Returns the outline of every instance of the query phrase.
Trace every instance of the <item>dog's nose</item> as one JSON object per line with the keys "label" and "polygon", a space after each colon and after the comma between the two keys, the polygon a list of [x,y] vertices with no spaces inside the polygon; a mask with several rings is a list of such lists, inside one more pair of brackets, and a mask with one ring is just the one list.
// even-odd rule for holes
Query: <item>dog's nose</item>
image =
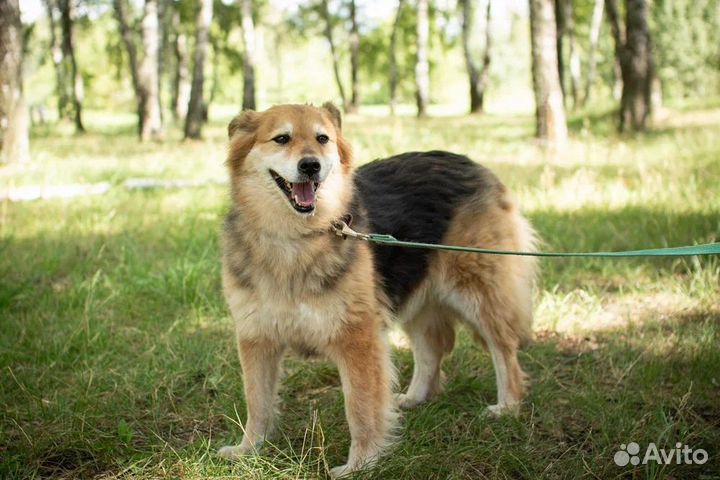
{"label": "dog's nose", "polygon": [[313,157],[304,157],[299,161],[298,166],[298,170],[302,173],[311,176],[319,172],[321,168],[320,162],[317,158]]}

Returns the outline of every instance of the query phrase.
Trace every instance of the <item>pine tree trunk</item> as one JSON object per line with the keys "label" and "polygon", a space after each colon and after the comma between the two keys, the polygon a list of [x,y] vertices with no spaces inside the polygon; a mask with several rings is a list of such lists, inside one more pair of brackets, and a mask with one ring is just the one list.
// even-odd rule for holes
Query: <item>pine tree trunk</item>
{"label": "pine tree trunk", "polygon": [[243,63],[243,97],[242,110],[256,110],[255,80],[255,59],[256,55],[255,38],[255,31],[253,17],[253,0],[241,0],[242,16],[242,34],[244,50]]}
{"label": "pine tree trunk", "polygon": [[203,89],[204,85],[204,66],[207,49],[210,25],[212,20],[213,8],[213,0],[201,0],[200,10],[197,17],[196,40],[193,71],[192,84],[185,125],[185,129],[184,134],[185,138],[199,139],[201,136],[201,130],[203,122],[206,116],[205,109]]}
{"label": "pine tree trunk", "polygon": [[82,120],[82,103],[84,95],[84,86],[82,77],[78,69],[75,54],[75,45],[73,35],[73,28],[74,14],[71,0],[59,0],[61,15],[62,45],[63,61],[67,63],[66,71],[70,80],[70,96],[72,103],[72,114],[75,125],[76,132],[85,132]]}
{"label": "pine tree trunk", "polygon": [[475,13],[472,5],[475,0],[461,0],[462,12],[462,40],[465,59],[469,80],[470,104],[470,113],[479,113],[483,111],[484,105],[484,95],[489,79],[489,69],[491,61],[492,32],[490,27],[491,25],[491,1],[487,0],[485,18],[485,50],[484,50],[482,67],[479,68],[474,60],[471,52],[470,43],[473,28]]}
{"label": "pine tree trunk", "polygon": [[350,14],[351,28],[349,40],[350,46],[351,76],[351,96],[349,108],[349,112],[355,112],[358,110],[360,101],[359,96],[359,79],[358,75],[359,65],[359,53],[360,41],[356,10],[356,4],[355,0],[350,0],[349,6],[350,10]]}
{"label": "pine tree trunk", "polygon": [[1,0],[0,5],[0,164],[9,163],[24,163],[30,161],[29,146],[29,112],[23,96],[22,73],[23,38],[19,4],[18,0]]}
{"label": "pine tree trunk", "polygon": [[416,27],[417,37],[417,55],[415,67],[416,99],[418,117],[423,117],[427,116],[427,108],[429,97],[429,88],[430,84],[429,75],[428,47],[429,31],[428,4],[428,0],[417,0],[417,23]]}
{"label": "pine tree trunk", "polygon": [[556,26],[552,0],[530,0],[532,61],[533,85],[536,103],[536,136],[548,145],[557,148],[562,148],[567,140],[567,127],[557,63],[557,35],[555,30]]}
{"label": "pine tree trunk", "polygon": [[582,106],[586,105],[590,98],[591,94],[591,90],[596,78],[596,54],[599,38],[603,12],[604,0],[595,0],[591,22],[589,36],[588,68],[584,94],[582,100]]}
{"label": "pine tree trunk", "polygon": [[333,34],[333,25],[329,10],[328,0],[322,0],[320,6],[321,14],[325,22],[324,33],[329,45],[331,52],[334,74],[336,82],[344,110],[347,111],[349,107],[339,68],[340,59],[335,44]]}
{"label": "pine tree trunk", "polygon": [[397,10],[395,20],[393,24],[390,41],[389,58],[389,103],[390,113],[393,117],[396,113],[398,79],[397,58],[397,40],[399,27],[404,0],[398,0]]}
{"label": "pine tree trunk", "polygon": [[615,41],[615,49],[622,79],[622,88],[619,124],[619,131],[630,129],[637,132],[645,129],[652,112],[652,88],[654,73],[654,67],[651,49],[651,43],[647,20],[647,6],[645,0],[626,0],[626,23],[624,33],[621,27],[616,0],[606,0],[606,7],[613,37]]}
{"label": "pine tree trunk", "polygon": [[144,14],[142,20],[143,58],[138,71],[139,86],[141,101],[141,125],[140,138],[145,141],[162,136],[162,128],[161,109],[158,86],[159,27],[158,0],[145,0]]}

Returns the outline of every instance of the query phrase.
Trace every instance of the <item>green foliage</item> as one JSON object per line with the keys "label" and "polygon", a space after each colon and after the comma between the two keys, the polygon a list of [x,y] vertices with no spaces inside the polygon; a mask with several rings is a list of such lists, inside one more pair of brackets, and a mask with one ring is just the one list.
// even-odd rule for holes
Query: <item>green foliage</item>
{"label": "green foliage", "polygon": [[720,88],[720,1],[716,0],[660,0],[653,3],[651,13],[653,42],[658,73],[663,83],[664,94],[668,96],[702,96],[715,94]]}

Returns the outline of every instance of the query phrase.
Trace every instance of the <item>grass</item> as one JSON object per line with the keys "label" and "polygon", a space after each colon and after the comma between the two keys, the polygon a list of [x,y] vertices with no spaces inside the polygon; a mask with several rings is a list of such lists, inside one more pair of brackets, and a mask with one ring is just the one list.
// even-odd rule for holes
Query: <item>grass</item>
{"label": "grass", "polygon": [[[228,202],[225,187],[212,183],[196,189],[127,191],[121,183],[132,176],[224,180],[224,126],[229,118],[220,116],[209,125],[203,142],[181,143],[172,129],[163,143],[136,144],[132,117],[93,112],[86,122],[92,132],[77,138],[58,125],[35,129],[32,140],[34,162],[26,167],[0,167],[0,183],[11,185],[109,181],[116,187],[104,196],[0,205],[0,478],[323,478],[327,467],[343,463],[349,440],[336,370],[329,363],[288,360],[281,393],[279,434],[264,455],[231,465],[213,456],[218,446],[239,440],[244,411],[241,380],[230,321],[220,293],[217,231]],[[358,477],[383,479],[572,478],[720,478],[720,258],[544,260],[536,298],[537,340],[520,359],[531,379],[531,389],[519,418],[488,419],[479,414],[496,396],[491,361],[464,333],[445,364],[446,390],[436,400],[404,415],[399,443],[377,468]],[[653,132],[637,137],[617,137],[608,113],[571,119],[572,141],[566,154],[546,155],[533,144],[531,116],[448,117],[419,121],[410,118],[350,117],[345,127],[360,162],[403,150],[441,148],[467,153],[495,170],[516,194],[550,250],[608,250],[703,243],[720,240],[720,108],[674,110]],[[709,452],[706,465],[614,465],[613,456],[621,444],[633,441],[670,449],[678,442]],[[400,345],[394,355],[403,388],[412,373],[411,353]]]}

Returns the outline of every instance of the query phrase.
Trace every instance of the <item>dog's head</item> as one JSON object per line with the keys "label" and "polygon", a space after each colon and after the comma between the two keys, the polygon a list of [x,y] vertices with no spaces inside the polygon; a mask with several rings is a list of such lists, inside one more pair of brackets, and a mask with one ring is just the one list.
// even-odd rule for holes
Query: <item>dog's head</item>
{"label": "dog's head", "polygon": [[256,215],[282,216],[292,223],[314,226],[322,222],[328,222],[342,214],[349,194],[348,180],[351,166],[351,151],[341,133],[341,116],[339,110],[329,102],[320,107],[305,105],[285,105],[275,106],[263,112],[246,111],[234,118],[228,126],[230,145],[228,160],[234,199],[238,207],[248,210]]}

